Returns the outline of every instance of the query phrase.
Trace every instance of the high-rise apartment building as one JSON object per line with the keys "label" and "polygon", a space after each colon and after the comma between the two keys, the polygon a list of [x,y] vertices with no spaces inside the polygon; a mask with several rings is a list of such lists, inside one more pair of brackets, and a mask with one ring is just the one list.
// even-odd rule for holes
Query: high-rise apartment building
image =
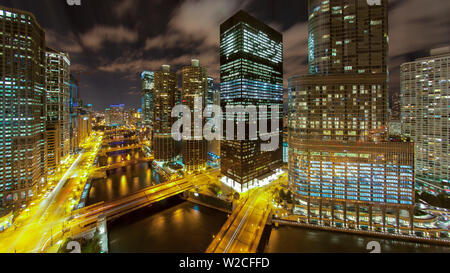
{"label": "high-rise apartment building", "polygon": [[177,76],[175,72],[170,71],[170,65],[163,65],[161,70],[154,73],[154,102],[153,125],[153,133],[152,144],[155,160],[167,162],[172,160],[176,155],[175,142],[170,131],[175,120],[171,115],[172,111],[176,104],[177,80]]}
{"label": "high-rise apartment building", "polygon": [[35,194],[40,185],[46,182],[46,148],[45,137],[46,115],[45,68],[45,33],[32,13],[0,6],[0,134],[0,215],[24,204]]}
{"label": "high-rise apartment building", "polygon": [[[66,157],[70,152],[71,145],[70,140],[70,60],[68,54],[48,48],[46,50],[46,74],[47,108],[47,128],[53,132],[59,128],[60,137],[51,137],[47,139],[48,149],[54,149],[52,150],[48,150],[48,167],[49,171],[55,171],[62,159]],[[52,143],[52,141],[57,141],[60,143]]]}
{"label": "high-rise apartment building", "polygon": [[144,126],[152,126],[153,117],[154,109],[154,72],[147,71],[143,71],[141,75],[142,87],[142,122]]}
{"label": "high-rise apartment building", "polygon": [[203,138],[203,134],[196,137],[194,133],[196,129],[199,129],[203,131],[203,127],[205,123],[203,117],[201,117],[201,122],[196,122],[194,117],[195,113],[202,113],[207,100],[208,86],[207,73],[206,68],[200,66],[198,60],[193,60],[190,66],[183,67],[182,72],[182,97],[183,105],[189,106],[191,113],[191,139],[182,141],[182,153],[183,163],[185,167],[185,171],[189,172],[198,171],[206,168],[207,156],[207,141]]}
{"label": "high-rise apartment building", "polygon": [[[237,130],[234,130],[235,134],[234,140],[221,140],[221,171],[224,177],[222,181],[240,192],[245,191],[260,184],[276,173],[282,166],[282,118],[283,66],[283,43],[281,34],[243,11],[239,11],[220,26],[220,73],[221,105],[224,112],[227,106],[240,105],[245,107],[250,105],[257,106],[278,106],[280,111],[279,124],[279,146],[275,151],[263,151],[261,147],[263,143],[262,139],[250,140],[249,133],[249,114],[245,114],[245,121],[246,133],[246,140],[237,140]],[[268,123],[271,124],[271,118],[265,117]],[[225,135],[228,128],[224,127]]]}
{"label": "high-rise apartment building", "polygon": [[413,215],[414,193],[413,147],[412,143],[389,142],[387,136],[388,106],[388,72],[387,68],[388,48],[388,35],[387,0],[382,0],[379,5],[371,5],[365,0],[309,0],[309,76],[289,78],[289,184],[297,202],[295,212],[304,216],[304,220],[310,223],[356,228],[386,230],[390,226],[399,231],[400,227],[406,227],[406,232],[411,232]]}
{"label": "high-rise apartment building", "polygon": [[431,56],[418,59],[412,62],[406,63],[401,66],[401,103],[402,131],[403,135],[410,137],[415,144],[415,166],[416,180],[418,184],[426,186],[436,193],[443,191],[450,193],[450,104],[450,47],[431,50]]}

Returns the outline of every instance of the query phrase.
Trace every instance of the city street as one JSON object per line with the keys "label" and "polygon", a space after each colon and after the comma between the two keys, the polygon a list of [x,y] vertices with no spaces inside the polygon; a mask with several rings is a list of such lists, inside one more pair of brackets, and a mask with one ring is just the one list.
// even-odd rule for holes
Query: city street
{"label": "city street", "polygon": [[13,227],[0,234],[0,253],[34,253],[38,252],[41,246],[57,232],[63,231],[66,219],[70,214],[71,205],[70,198],[74,194],[83,178],[81,174],[86,172],[92,165],[98,146],[101,141],[101,136],[96,139],[96,135],[87,140],[86,150],[77,155],[75,160],[61,178],[55,187],[48,196],[34,202],[35,206],[30,207],[28,211],[23,211],[16,228]]}

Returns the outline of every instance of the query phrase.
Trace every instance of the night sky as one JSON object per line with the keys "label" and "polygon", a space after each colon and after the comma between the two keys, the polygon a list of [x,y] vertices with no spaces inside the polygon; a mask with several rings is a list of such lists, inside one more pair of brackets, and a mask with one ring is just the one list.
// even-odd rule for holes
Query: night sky
{"label": "night sky", "polygon": [[[85,103],[92,103],[97,111],[111,104],[125,103],[127,108],[140,107],[140,71],[145,70],[158,70],[162,64],[169,64],[178,71],[193,58],[199,59],[201,65],[206,66],[209,73],[218,84],[219,68],[219,25],[239,9],[244,10],[283,33],[284,37],[285,87],[289,76],[307,73],[307,0],[108,0],[81,0],[81,6],[68,6],[65,0],[0,0],[0,5],[26,10],[34,13],[38,21],[46,31],[48,45],[56,49],[70,53],[72,61],[72,71],[82,70],[92,73],[81,75],[81,96]],[[450,0],[390,0],[389,17],[391,92],[399,92],[399,65],[404,62],[428,55],[429,49],[450,45]]]}

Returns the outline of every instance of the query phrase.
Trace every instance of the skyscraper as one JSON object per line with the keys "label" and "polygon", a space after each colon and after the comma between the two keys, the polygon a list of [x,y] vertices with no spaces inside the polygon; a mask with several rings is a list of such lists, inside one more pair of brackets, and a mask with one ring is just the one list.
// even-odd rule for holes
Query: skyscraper
{"label": "skyscraper", "polygon": [[70,96],[69,100],[70,100],[69,104],[70,120],[70,149],[73,154],[79,147],[80,142],[79,141],[78,129],[79,123],[78,125],[79,105],[78,107],[79,99],[79,84],[77,79],[71,74],[70,77],[70,86],[69,90]]}
{"label": "skyscraper", "polygon": [[[208,77],[208,93],[206,101],[206,108],[213,106],[211,105],[216,105],[220,106],[220,93],[219,89],[215,87],[214,80],[212,77]],[[220,157],[220,140],[215,139],[207,142],[207,147],[208,159],[212,161],[217,161]],[[206,118],[206,122],[212,120],[212,118]],[[213,132],[216,132],[217,128],[213,128]]]}
{"label": "skyscraper", "polygon": [[154,73],[149,71],[143,71],[141,75],[142,87],[142,117],[143,125],[146,126],[152,126],[154,107]]}
{"label": "skyscraper", "polygon": [[295,212],[300,215],[304,215],[307,222],[328,225],[333,225],[353,228],[378,229],[385,231],[388,225],[392,225],[398,230],[401,225],[406,225],[406,232],[410,232],[412,228],[414,193],[413,148],[411,143],[388,142],[387,137],[388,99],[388,75],[387,71],[388,41],[387,0],[382,0],[379,5],[370,5],[364,0],[333,0],[329,1],[309,0],[309,55],[310,75],[302,77],[289,78],[289,184],[297,202]]}
{"label": "skyscraper", "polygon": [[[283,43],[281,34],[243,11],[239,11],[220,26],[220,47],[221,105],[225,112],[226,106],[239,105],[245,106],[252,105],[257,107],[263,105],[278,106],[282,114],[283,70]],[[221,140],[221,171],[224,176],[223,182],[242,192],[258,185],[261,181],[265,181],[275,173],[282,165],[282,120],[280,116],[279,133],[280,143],[277,150],[272,152],[261,150],[262,139],[250,140],[249,135],[249,115],[245,113],[246,135],[246,140],[236,140],[236,130],[234,140]],[[269,125],[272,119],[267,118]],[[229,128],[224,127],[225,133]]]}
{"label": "skyscraper", "polygon": [[[198,60],[192,60],[191,66],[182,67],[182,98],[183,104],[189,107],[191,111],[191,117],[194,117],[195,112],[202,113],[207,100],[208,87],[207,74],[206,68],[200,66]],[[190,140],[183,140],[182,145],[182,153],[183,163],[187,172],[197,171],[206,168],[207,156],[207,141],[201,136],[196,137],[194,134],[195,130],[195,126],[201,126],[197,129],[203,130],[204,118],[202,117],[202,123],[196,123],[194,118],[191,119],[191,131],[192,135]],[[200,103],[198,106],[195,102],[196,98]]]}
{"label": "skyscraper", "polygon": [[45,132],[46,115],[45,74],[45,33],[32,13],[0,6],[0,62],[1,66],[0,74],[0,202],[1,214],[24,204],[36,191],[40,185],[46,181],[46,155]]}
{"label": "skyscraper", "polygon": [[[68,54],[48,48],[46,50],[46,80],[47,102],[47,127],[52,132],[47,140],[48,146],[48,167],[49,171],[54,171],[58,166],[62,159],[70,153],[70,67],[70,60]],[[53,135],[57,130],[60,135],[59,138]],[[53,143],[53,141],[57,141],[60,143]]]}
{"label": "skyscraper", "polygon": [[170,65],[163,65],[161,70],[155,72],[154,83],[155,83],[154,90],[154,103],[153,126],[153,132],[152,145],[154,152],[155,160],[160,161],[171,161],[176,156],[175,143],[174,139],[172,138],[171,129],[175,119],[171,117],[172,110],[175,106],[175,102],[177,89],[177,76],[175,72],[170,72]]}
{"label": "skyscraper", "polygon": [[125,113],[124,106],[125,105],[122,104],[118,105],[110,105],[110,107],[106,109],[105,113],[105,117],[106,125],[115,127],[116,126],[122,126],[126,124],[125,117]]}
{"label": "skyscraper", "polygon": [[450,194],[450,124],[449,120],[450,114],[450,47],[430,51],[432,56],[418,59],[412,62],[406,63],[401,66],[401,101],[402,133],[412,139],[415,144],[415,163],[416,181],[420,184],[432,189],[436,194],[443,190]]}

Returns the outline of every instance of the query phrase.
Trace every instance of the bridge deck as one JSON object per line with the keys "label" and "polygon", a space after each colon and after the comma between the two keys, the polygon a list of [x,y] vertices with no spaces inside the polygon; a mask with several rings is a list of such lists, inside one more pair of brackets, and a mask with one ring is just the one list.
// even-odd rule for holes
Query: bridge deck
{"label": "bridge deck", "polygon": [[271,195],[262,189],[260,189],[242,202],[229,218],[222,228],[219,233],[214,239],[206,251],[208,253],[256,253],[265,226],[271,211],[270,200]]}

